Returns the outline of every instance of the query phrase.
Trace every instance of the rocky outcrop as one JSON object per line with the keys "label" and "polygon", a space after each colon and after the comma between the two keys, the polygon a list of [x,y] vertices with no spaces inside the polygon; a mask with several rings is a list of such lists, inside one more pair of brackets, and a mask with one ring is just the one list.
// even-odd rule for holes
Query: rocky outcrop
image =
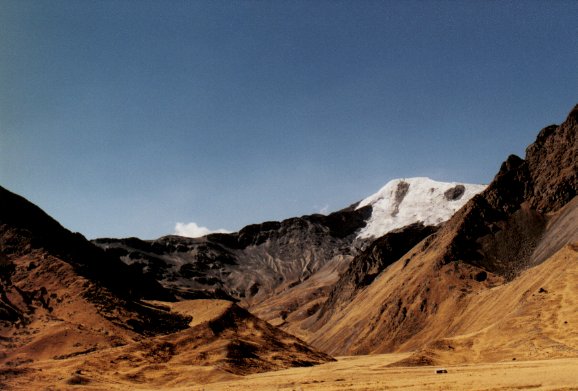
{"label": "rocky outcrop", "polygon": [[577,138],[578,128],[578,104],[570,113],[566,121],[561,125],[548,127],[542,130],[534,143],[526,149],[526,160],[532,183],[532,191],[528,198],[530,207],[544,213],[558,210],[576,196],[578,189],[578,142]]}
{"label": "rocky outcrop", "polygon": [[98,239],[93,242],[113,256],[119,257],[132,268],[158,281],[181,297],[186,298],[211,297],[250,301],[263,300],[277,290],[286,288],[305,280],[329,262],[337,258],[351,259],[354,252],[355,233],[364,226],[371,212],[371,206],[356,209],[355,205],[329,215],[314,215],[288,219],[280,222],[268,222],[248,226],[234,234],[214,234],[201,238],[187,238],[175,236],[168,236],[152,241],[143,241],[135,238],[123,239]]}
{"label": "rocky outcrop", "polygon": [[464,185],[455,185],[457,186],[451,188],[444,192],[444,197],[449,201],[453,201],[458,200],[464,195],[465,191],[466,190]]}
{"label": "rocky outcrop", "polygon": [[455,238],[445,254],[443,262],[464,261],[492,272],[511,278],[533,262],[532,255],[546,228],[547,214],[558,210],[575,197],[578,187],[578,144],[575,136],[578,131],[578,106],[576,106],[561,126],[549,126],[540,131],[535,142],[527,148],[525,160],[512,155],[504,162],[493,181],[484,192],[477,196],[449,222],[447,230],[455,230]]}

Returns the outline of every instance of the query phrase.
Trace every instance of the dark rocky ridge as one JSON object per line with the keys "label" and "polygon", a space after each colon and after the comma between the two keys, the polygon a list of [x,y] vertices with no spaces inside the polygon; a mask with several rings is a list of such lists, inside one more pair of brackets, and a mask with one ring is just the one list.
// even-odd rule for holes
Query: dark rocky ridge
{"label": "dark rocky ridge", "polygon": [[171,294],[153,279],[136,273],[116,258],[107,254],[100,248],[94,245],[78,233],[73,233],[63,227],[56,221],[39,208],[22,197],[0,187],[0,203],[2,207],[0,211],[0,248],[4,255],[22,255],[35,250],[43,250],[71,264],[80,275],[100,282],[108,289],[121,295],[137,299],[144,298],[170,300],[174,298]]}
{"label": "dark rocky ridge", "polygon": [[53,293],[47,291],[40,279],[44,278],[48,280],[54,276],[44,276],[44,273],[63,273],[62,262],[71,266],[77,279],[83,282],[82,297],[92,303],[103,317],[120,326],[144,335],[160,334],[177,330],[186,327],[188,320],[180,316],[144,304],[140,299],[174,300],[174,296],[153,279],[132,270],[117,258],[111,256],[85,239],[82,235],[68,231],[39,208],[23,198],[0,187],[0,248],[2,255],[0,262],[0,323],[19,327],[28,323],[38,311],[53,312],[53,307],[59,304]]}
{"label": "dark rocky ridge", "polygon": [[482,268],[488,271],[512,278],[522,269],[534,263],[532,259],[533,252],[544,232],[548,213],[556,212],[575,197],[578,187],[578,144],[575,136],[578,131],[578,105],[570,113],[565,122],[559,126],[551,125],[540,131],[535,142],[527,148],[525,160],[512,155],[503,163],[497,175],[485,191],[475,197],[449,221],[447,229],[456,231],[455,239],[444,255],[444,262],[463,261]]}
{"label": "dark rocky ridge", "polygon": [[261,300],[276,290],[303,281],[331,260],[338,258],[349,260],[353,258],[355,235],[371,214],[371,206],[358,209],[352,206],[326,216],[318,214],[289,219],[279,222],[268,222],[247,226],[238,232],[230,234],[213,234],[200,238],[187,238],[176,236],[167,236],[149,242],[134,238],[122,239],[98,239],[93,242],[115,257],[119,257],[133,269],[137,269],[144,274],[159,281],[183,298],[206,297]]}

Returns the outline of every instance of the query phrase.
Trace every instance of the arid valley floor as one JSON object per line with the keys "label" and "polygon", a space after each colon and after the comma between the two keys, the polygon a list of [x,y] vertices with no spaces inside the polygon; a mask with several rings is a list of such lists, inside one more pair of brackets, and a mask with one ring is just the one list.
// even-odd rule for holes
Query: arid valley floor
{"label": "arid valley floor", "polygon": [[[296,368],[241,377],[223,373],[219,376],[207,376],[208,368],[194,367],[175,375],[172,381],[174,386],[155,387],[156,374],[152,368],[146,384],[139,386],[133,384],[129,387],[110,378],[103,378],[101,383],[78,385],[70,385],[65,382],[70,379],[70,368],[64,363],[46,363],[45,369],[61,371],[61,383],[50,386],[30,379],[31,383],[22,384],[13,389],[76,390],[154,390],[165,389],[177,391],[244,390],[260,391],[273,390],[293,390],[297,391],[314,390],[479,390],[490,391],[513,390],[540,390],[561,391],[578,390],[578,358],[531,361],[518,361],[443,367],[448,370],[448,374],[435,374],[436,367],[390,367],[392,363],[408,356],[407,354],[385,354],[379,355],[339,357],[337,362],[306,368]],[[209,380],[215,383],[201,385],[189,384],[190,378]]]}
{"label": "arid valley floor", "polygon": [[301,368],[250,376],[244,379],[212,384],[207,386],[192,388],[194,390],[408,390],[523,390],[529,389],[544,390],[578,390],[578,359],[563,359],[521,362],[510,362],[446,367],[448,374],[435,374],[435,367],[388,367],[388,363],[403,357],[403,355],[381,355],[346,357],[338,358],[338,362],[326,364],[313,369]]}

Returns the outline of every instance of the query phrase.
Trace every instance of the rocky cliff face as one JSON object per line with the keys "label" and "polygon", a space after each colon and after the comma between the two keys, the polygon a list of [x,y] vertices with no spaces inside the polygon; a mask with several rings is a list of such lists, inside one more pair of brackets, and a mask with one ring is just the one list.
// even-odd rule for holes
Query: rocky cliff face
{"label": "rocky cliff face", "polygon": [[456,237],[444,255],[444,263],[461,260],[512,279],[521,270],[536,263],[533,254],[545,231],[548,213],[557,211],[576,196],[578,185],[578,144],[576,139],[578,110],[578,105],[570,113],[566,121],[560,126],[549,126],[540,131],[535,142],[527,148],[525,160],[512,154],[503,164],[493,181],[484,192],[474,198],[450,223],[452,229],[456,231]]}
{"label": "rocky cliff face", "polygon": [[526,160],[529,174],[532,183],[531,192],[528,196],[530,207],[543,213],[557,211],[576,196],[578,189],[578,142],[577,138],[578,128],[578,105],[570,112],[566,121],[561,126],[551,126],[542,130],[534,143],[526,149]]}
{"label": "rocky cliff face", "polygon": [[237,233],[229,234],[214,234],[201,238],[188,238],[169,236],[152,241],[144,241],[137,239],[99,239],[94,242],[111,255],[119,257],[131,267],[161,282],[182,297],[227,297],[248,302],[262,300],[276,291],[304,281],[327,263],[337,258],[348,261],[355,250],[352,246],[356,233],[365,223],[371,212],[371,207],[355,209],[351,207],[326,216],[315,215],[247,226]]}

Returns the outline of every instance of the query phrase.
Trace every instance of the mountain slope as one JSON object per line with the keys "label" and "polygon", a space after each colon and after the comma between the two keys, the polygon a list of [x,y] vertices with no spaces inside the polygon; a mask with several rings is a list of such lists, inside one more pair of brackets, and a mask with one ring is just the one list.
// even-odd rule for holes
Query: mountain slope
{"label": "mountain slope", "polygon": [[187,328],[171,334],[149,338],[119,347],[56,359],[23,364],[16,368],[24,373],[21,377],[10,378],[9,384],[12,389],[19,390],[42,389],[47,384],[63,389],[81,385],[87,387],[99,389],[186,388],[217,381],[237,379],[244,375],[301,366],[312,366],[334,360],[325,354],[313,351],[301,341],[277,329],[250,314],[245,310],[228,301],[212,300],[195,300],[168,304],[172,310],[192,320]]}
{"label": "mountain slope", "polygon": [[452,331],[443,338],[432,341],[421,347],[410,357],[396,364],[402,366],[424,363],[431,365],[483,362],[493,362],[505,360],[531,360],[567,357],[578,357],[578,311],[578,287],[576,283],[578,276],[578,244],[565,246],[539,266],[525,271],[514,281],[469,297],[448,327]]}
{"label": "mountain slope", "polygon": [[[333,315],[326,319],[321,312],[313,316],[308,324],[316,330],[309,340],[314,346],[333,354],[359,354],[417,349],[431,342],[461,332],[462,326],[453,322],[464,309],[476,313],[469,305],[475,305],[470,299],[514,279],[530,267],[527,273],[540,273],[541,269],[531,268],[548,258],[565,246],[578,240],[575,220],[576,170],[577,145],[576,141],[578,106],[562,125],[547,128],[540,133],[535,143],[528,147],[525,161],[516,157],[508,158],[493,181],[484,192],[474,197],[461,209],[433,236],[426,239],[385,269],[368,288],[357,290],[352,301],[350,291],[335,292],[334,296],[342,295],[347,306],[325,309]],[[541,171],[544,162],[548,162],[549,169]],[[570,252],[569,259],[575,261],[577,257]],[[501,308],[507,314],[508,308]]]}
{"label": "mountain slope", "polygon": [[[327,296],[331,286],[346,269],[359,250],[371,243],[375,235],[381,235],[403,224],[417,223],[438,224],[444,221],[465,202],[485,187],[476,185],[436,182],[423,177],[392,181],[377,193],[361,202],[327,216],[315,215],[247,226],[235,234],[215,234],[193,239],[169,236],[152,241],[142,241],[136,238],[122,239],[99,239],[93,242],[112,255],[119,257],[130,266],[157,280],[183,298],[213,297],[240,300],[243,304],[268,320],[279,319],[276,324],[281,324],[293,310],[307,308],[304,312],[309,312]],[[389,194],[394,187],[397,194]]]}
{"label": "mountain slope", "polygon": [[0,203],[3,207],[0,211],[0,247],[5,256],[14,256],[23,255],[35,250],[43,251],[63,260],[72,266],[76,272],[83,276],[100,282],[108,289],[122,295],[138,298],[143,297],[170,300],[175,298],[156,281],[143,275],[140,276],[115,257],[108,256],[103,250],[87,241],[80,233],[72,233],[63,227],[39,208],[21,197],[5,189],[0,186]]}
{"label": "mountain slope", "polygon": [[421,223],[416,223],[400,229],[393,230],[371,243],[369,247],[357,256],[353,260],[346,271],[342,274],[337,282],[332,288],[327,300],[322,305],[316,317],[317,327],[327,321],[336,310],[349,303],[361,289],[371,284],[379,274],[425,238],[435,233],[438,228],[434,226],[425,226]]}
{"label": "mountain slope", "polygon": [[[195,305],[176,304],[164,301],[147,301],[143,299],[174,300],[174,296],[153,279],[144,275],[87,241],[80,235],[68,231],[38,208],[20,197],[0,187],[2,206],[0,213],[0,383],[0,388],[13,387],[29,390],[58,382],[69,377],[70,385],[93,381],[72,371],[63,378],[62,370],[72,365],[78,368],[89,362],[96,362],[100,372],[115,377],[111,361],[133,353],[139,357],[128,364],[131,369],[146,372],[149,366],[166,359],[166,347],[172,356],[180,357],[182,366],[215,366],[216,372],[243,374],[302,365],[312,365],[331,360],[329,356],[312,350],[301,341],[273,327],[229,302],[204,301],[203,306],[223,308],[221,312],[208,314]],[[192,354],[209,347],[214,352],[220,352],[217,357],[191,358]],[[171,341],[191,349],[173,352]],[[140,383],[139,379],[128,376],[128,384]],[[198,320],[199,315],[207,320],[200,325]],[[98,361],[97,357],[108,357],[104,362]]]}
{"label": "mountain slope", "polygon": [[[23,198],[0,187],[0,247],[3,258],[0,262],[0,325],[7,334],[17,336],[16,329],[37,323],[43,327],[51,323],[51,319],[66,318],[65,313],[69,313],[76,317],[79,306],[85,308],[82,312],[93,319],[94,323],[112,330],[129,339],[141,334],[153,334],[172,331],[186,326],[185,320],[178,316],[168,316],[142,303],[143,298],[174,300],[173,296],[154,280],[132,272],[126,265],[90,243],[79,234],[74,234],[64,228],[40,209]],[[14,337],[24,344],[30,338]]]}
{"label": "mountain slope", "polygon": [[257,302],[286,287],[304,280],[328,262],[350,257],[351,247],[356,231],[363,226],[370,212],[370,207],[356,209],[350,208],[325,216],[315,215],[247,226],[237,233],[229,234],[214,234],[194,239],[175,236],[168,236],[152,241],[142,241],[138,239],[99,239],[94,242],[111,254],[120,258],[132,267],[159,281],[182,297],[201,297],[209,295],[215,297],[228,297],[249,302]]}
{"label": "mountain slope", "polygon": [[178,314],[172,314],[144,303],[142,298],[173,299],[172,295],[155,281],[131,272],[128,267],[117,259],[108,256],[99,248],[93,245],[78,234],[71,233],[33,204],[5,189],[0,188],[0,248],[2,255],[0,263],[0,363],[9,366],[18,366],[22,363],[124,345],[143,337],[168,333],[187,327],[188,319]]}

